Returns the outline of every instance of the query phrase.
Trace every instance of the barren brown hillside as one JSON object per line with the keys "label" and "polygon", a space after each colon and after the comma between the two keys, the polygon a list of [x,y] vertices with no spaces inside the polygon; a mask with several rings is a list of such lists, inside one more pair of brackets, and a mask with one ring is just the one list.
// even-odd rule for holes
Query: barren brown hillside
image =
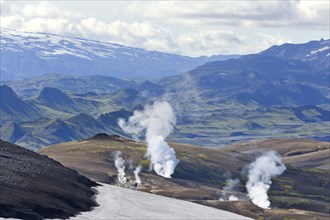
{"label": "barren brown hillside", "polygon": [[[302,139],[277,139],[236,144],[223,148],[203,148],[195,146],[171,143],[177,153],[177,157],[180,161],[172,178],[168,179],[158,176],[153,172],[148,171],[149,161],[143,157],[146,151],[145,143],[130,141],[117,136],[98,135],[90,139],[59,144],[42,149],[39,153],[47,155],[59,161],[64,165],[76,170],[95,181],[113,184],[117,184],[117,174],[114,164],[113,153],[119,150],[123,152],[124,159],[131,162],[134,167],[140,164],[144,167],[141,173],[142,184],[138,190],[195,202],[227,210],[255,218],[259,216],[268,219],[283,219],[288,217],[297,219],[308,218],[328,219],[330,210],[329,187],[330,179],[329,156],[330,152],[329,143]],[[247,179],[244,169],[258,155],[269,150],[276,150],[281,154],[287,169],[280,177],[274,179],[269,192],[272,210],[265,210],[255,206],[246,197],[245,183]],[[231,192],[242,199],[239,201],[219,201],[221,190],[225,185],[227,177],[223,174],[229,171],[233,177],[240,179],[239,192]],[[133,170],[127,169],[128,180],[134,180]]]}

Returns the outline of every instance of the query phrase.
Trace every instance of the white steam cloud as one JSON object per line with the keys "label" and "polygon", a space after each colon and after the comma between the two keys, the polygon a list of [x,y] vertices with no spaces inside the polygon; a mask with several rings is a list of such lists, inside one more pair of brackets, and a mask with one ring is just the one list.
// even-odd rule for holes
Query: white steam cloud
{"label": "white steam cloud", "polygon": [[230,195],[228,199],[230,201],[238,201],[239,199],[239,198],[233,195]]}
{"label": "white steam cloud", "polygon": [[271,179],[272,178],[282,174],[286,169],[285,165],[282,163],[281,156],[277,152],[273,151],[268,151],[259,157],[252,163],[248,167],[249,171],[248,172],[248,181],[246,185],[247,192],[249,197],[254,204],[262,208],[269,208],[270,204],[267,193],[269,189],[272,182]]}
{"label": "white steam cloud", "polygon": [[115,166],[117,170],[118,174],[118,180],[121,184],[125,184],[127,181],[125,174],[125,161],[121,156],[122,153],[119,151],[118,150],[115,154]]}
{"label": "white steam cloud", "polygon": [[235,188],[239,183],[240,182],[239,179],[235,178],[236,179],[228,179],[226,184],[224,188],[223,189],[223,190],[228,191],[233,191]]}
{"label": "white steam cloud", "polygon": [[118,124],[125,132],[138,136],[145,132],[145,139],[148,145],[147,152],[146,156],[150,158],[153,168],[157,174],[169,179],[174,172],[175,168],[179,161],[176,157],[174,149],[169,146],[165,140],[172,130],[176,122],[176,118],[173,110],[171,106],[168,102],[164,101],[157,101],[153,103],[153,105],[146,105],[143,111],[134,111],[133,116],[130,117],[127,122],[123,119],[119,119]]}
{"label": "white steam cloud", "polygon": [[230,172],[226,172],[224,175],[226,178],[227,176],[226,184],[223,188],[221,194],[220,201],[236,201],[240,199],[236,196],[232,195],[229,194],[234,192],[235,191],[236,191],[237,186],[240,182],[241,181],[237,178],[233,179],[231,178],[231,174]]}
{"label": "white steam cloud", "polygon": [[141,172],[142,166],[140,165],[136,167],[134,171],[134,174],[137,186],[140,186],[142,183],[141,178],[139,176],[140,170]]}

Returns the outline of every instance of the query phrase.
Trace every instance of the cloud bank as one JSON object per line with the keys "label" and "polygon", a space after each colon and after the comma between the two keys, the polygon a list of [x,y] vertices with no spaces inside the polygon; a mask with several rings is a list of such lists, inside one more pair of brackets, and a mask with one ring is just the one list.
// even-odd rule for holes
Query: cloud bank
{"label": "cloud bank", "polygon": [[[149,4],[145,4],[141,2],[134,2],[128,6],[129,12],[136,15],[143,11],[142,17],[164,20],[164,22],[185,25],[222,27],[227,26],[256,27],[288,27],[316,29],[323,29],[327,30],[329,26],[329,1],[282,1],[278,1],[226,1],[217,1],[189,2],[189,7],[187,7],[187,2],[182,1],[158,2],[154,2]],[[168,15],[165,20],[164,15]]]}
{"label": "cloud bank", "polygon": [[[238,53],[242,54],[259,52],[272,45],[291,41],[290,37],[283,36],[283,28],[288,28],[296,30],[322,30],[326,32],[329,27],[329,1],[257,1],[253,2],[249,1],[219,2],[215,1],[195,2],[175,1],[141,2],[128,2],[117,8],[122,16],[108,20],[88,14],[79,13],[79,4],[76,10],[61,8],[54,2],[47,1],[22,3],[18,5],[1,0],[1,28],[7,28],[35,32],[48,32],[68,36],[79,37],[115,43],[152,50],[193,56]],[[101,3],[108,7],[116,5],[112,1]],[[274,32],[269,32],[267,28],[271,28]],[[112,16],[110,11],[107,16]]]}

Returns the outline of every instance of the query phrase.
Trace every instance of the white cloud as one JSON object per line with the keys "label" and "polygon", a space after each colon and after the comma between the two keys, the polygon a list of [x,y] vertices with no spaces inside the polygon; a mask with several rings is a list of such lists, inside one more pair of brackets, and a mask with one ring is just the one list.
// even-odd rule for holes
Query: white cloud
{"label": "white cloud", "polygon": [[51,18],[55,18],[60,16],[60,9],[58,8],[54,5],[46,1],[42,1],[37,4],[28,4],[22,8],[22,15],[25,17],[32,17]]}
{"label": "white cloud", "polygon": [[[22,30],[34,32],[47,32],[72,36],[82,37],[121,44],[153,50],[174,53],[178,53],[195,56],[204,55],[210,55],[222,53],[232,53],[229,47],[234,48],[242,43],[240,37],[231,31],[225,31],[205,30],[199,29],[189,33],[176,34],[165,28],[147,21],[130,23],[122,20],[117,20],[110,22],[105,22],[93,17],[86,17],[66,11],[62,11],[53,4],[46,2],[40,2],[36,4],[28,4],[19,11],[17,7],[12,7],[7,15],[1,17],[1,27],[6,28]],[[11,15],[14,11],[15,15]],[[35,17],[33,14],[35,11]]]}
{"label": "white cloud", "polygon": [[270,35],[263,33],[258,33],[259,36],[262,37],[262,43],[261,41],[262,48],[266,48],[271,46],[274,45],[280,45],[286,43],[291,43],[291,41],[290,39],[279,34],[274,35]]}
{"label": "white cloud", "polygon": [[237,35],[231,31],[227,31],[205,30],[198,30],[191,33],[183,34],[179,37],[178,42],[182,49],[188,53],[195,56],[200,55],[200,52],[203,51],[205,55],[211,55],[218,54],[219,52],[227,54],[232,53],[233,50],[237,49],[238,46],[242,46],[243,41],[242,40],[242,36]]}
{"label": "white cloud", "polygon": [[132,3],[128,6],[128,10],[131,14],[149,18],[161,20],[162,22],[180,24],[186,26],[194,25],[203,26],[229,26],[252,27],[285,27],[327,29],[329,28],[329,9],[330,5],[329,1],[301,1],[297,0],[291,1],[281,1],[266,0],[264,1],[205,1],[201,2],[195,1],[188,1],[153,2],[146,4],[143,2],[136,2]]}
{"label": "white cloud", "polygon": [[[304,28],[309,27],[322,29],[330,22],[323,17],[329,16],[327,2],[308,1],[257,1],[253,3],[246,1],[237,1],[229,3],[225,1],[218,2],[214,1],[198,2],[177,1],[143,2],[137,2],[122,6],[121,10],[129,15],[108,21],[102,20],[94,16],[88,16],[72,11],[64,10],[53,3],[44,1],[18,5],[2,3],[1,8],[1,28],[5,28],[37,32],[48,32],[62,35],[92,39],[122,44],[152,50],[195,56],[203,55],[245,53],[255,53],[265,49],[275,44],[280,44],[292,41],[279,26]],[[269,28],[252,28],[255,26],[278,27],[269,32]]]}
{"label": "white cloud", "polygon": [[280,34],[274,34],[272,35],[264,33],[257,33],[258,40],[257,43],[253,42],[251,39],[245,38],[243,40],[244,42],[241,47],[240,50],[243,54],[256,53],[266,49],[274,45],[280,45],[286,43],[292,43],[292,41],[290,38],[283,36]]}
{"label": "white cloud", "polygon": [[18,27],[22,27],[25,21],[24,18],[18,15],[11,15],[9,16],[1,17],[1,28],[11,28],[16,29]]}
{"label": "white cloud", "polygon": [[129,23],[124,21],[118,20],[108,23],[90,17],[90,18],[83,19],[79,25],[79,27],[84,36],[84,37],[88,37],[97,38],[105,41],[109,41],[132,46],[145,48],[151,50],[158,50],[168,52],[178,52],[178,46],[175,42],[169,31],[164,28],[158,26],[147,22],[141,22]]}
{"label": "white cloud", "polygon": [[158,26],[149,22],[138,22],[130,23],[120,20],[116,20],[108,23],[97,19],[93,17],[85,17],[77,13],[65,11],[62,11],[54,5],[48,2],[39,2],[37,3],[31,3],[20,9],[14,6],[8,9],[6,15],[1,16],[1,28],[15,29],[34,32],[47,32],[72,36],[81,37],[123,44],[130,46],[140,47],[151,50],[158,50],[168,52],[179,52],[178,46],[175,42],[170,32],[166,29]]}

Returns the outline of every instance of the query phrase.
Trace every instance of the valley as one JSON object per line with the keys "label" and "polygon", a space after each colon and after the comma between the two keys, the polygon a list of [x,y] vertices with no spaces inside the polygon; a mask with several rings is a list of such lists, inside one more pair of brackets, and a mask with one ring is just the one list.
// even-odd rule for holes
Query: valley
{"label": "valley", "polygon": [[[126,119],[140,106],[153,100],[162,99],[162,95],[156,94],[147,98],[143,97],[144,92],[152,93],[147,90],[124,89],[106,94],[98,94],[90,92],[85,94],[67,93],[55,88],[45,87],[38,95],[25,99],[20,98],[9,86],[1,86],[3,96],[8,98],[1,98],[1,138],[31,149],[37,149],[52,144],[68,141],[84,139],[99,133],[119,134],[128,137],[116,124],[120,118]],[[238,141],[244,141],[256,139],[271,138],[307,137],[312,139],[329,141],[328,129],[330,117],[326,105],[287,106],[283,105],[273,106],[265,106],[255,103],[244,104],[234,100],[218,101],[212,101],[211,97],[206,100],[193,96],[187,100],[183,97],[177,99],[174,93],[166,93],[165,97],[170,100],[178,116],[176,128],[169,138],[170,141],[211,146],[221,146]]]}

